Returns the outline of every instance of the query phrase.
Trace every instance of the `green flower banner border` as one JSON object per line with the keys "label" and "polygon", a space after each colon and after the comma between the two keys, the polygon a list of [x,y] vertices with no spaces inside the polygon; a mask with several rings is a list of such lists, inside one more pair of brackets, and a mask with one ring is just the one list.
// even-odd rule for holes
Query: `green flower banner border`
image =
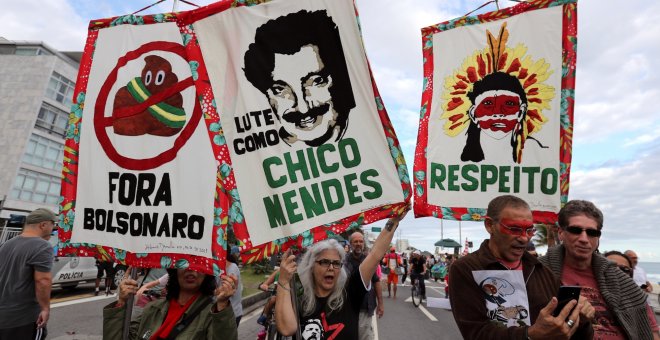
{"label": "green flower banner border", "polygon": [[[559,156],[560,164],[560,202],[562,206],[568,201],[569,181],[572,153],[572,142],[575,93],[576,60],[577,46],[577,0],[534,0],[511,7],[474,16],[466,16],[447,21],[431,26],[422,29],[423,68],[423,91],[421,104],[419,129],[413,169],[415,196],[413,209],[416,217],[422,217],[431,216],[448,220],[469,221],[482,221],[486,215],[486,209],[480,208],[436,206],[429,204],[426,191],[428,178],[426,172],[427,162],[428,128],[430,116],[430,110],[433,98],[433,34],[459,27],[479,24],[504,19],[519,14],[535,10],[557,6],[563,6],[562,26],[562,63],[560,125],[560,152]],[[535,223],[554,224],[558,218],[556,213],[543,211],[532,211]]]}

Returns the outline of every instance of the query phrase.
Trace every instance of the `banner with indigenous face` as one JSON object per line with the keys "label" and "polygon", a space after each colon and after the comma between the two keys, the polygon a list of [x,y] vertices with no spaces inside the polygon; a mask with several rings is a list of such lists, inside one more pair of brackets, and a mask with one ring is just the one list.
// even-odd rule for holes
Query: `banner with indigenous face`
{"label": "banner with indigenous face", "polygon": [[212,103],[220,118],[216,129],[222,135],[221,167],[224,185],[232,199],[229,216],[247,262],[294,245],[305,246],[343,231],[348,227],[368,223],[391,216],[394,210],[401,210],[410,198],[410,185],[403,156],[371,75],[361,38],[354,5],[351,0],[293,0],[271,2],[217,12],[213,5],[187,13],[198,41],[199,51],[190,50],[190,57],[201,61],[200,78],[208,77],[210,83],[199,82],[199,92],[214,95],[204,100]]}
{"label": "banner with indigenous face", "polygon": [[415,186],[415,215],[458,220],[483,220],[489,200],[508,193],[522,198],[530,204],[536,223],[553,223],[561,205],[567,201],[571,152],[577,30],[576,0],[558,1],[539,0],[522,3],[516,6],[476,16],[460,18],[423,28],[424,82],[420,123],[414,168]]}
{"label": "banner with indigenous face", "polygon": [[228,203],[220,189],[217,164],[214,158],[218,151],[212,140],[215,133],[209,130],[212,119],[205,116],[194,86],[194,63],[188,59],[184,45],[190,35],[181,31],[172,13],[146,16],[128,16],[92,21],[79,72],[66,144],[61,209],[60,255],[93,256],[140,267],[187,268],[217,274],[224,265],[226,242],[225,232]]}

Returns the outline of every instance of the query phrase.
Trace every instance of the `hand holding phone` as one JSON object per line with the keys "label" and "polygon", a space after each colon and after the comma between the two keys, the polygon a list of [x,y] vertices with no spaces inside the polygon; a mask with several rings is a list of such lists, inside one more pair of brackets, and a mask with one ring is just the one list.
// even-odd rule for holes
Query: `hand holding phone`
{"label": "hand holding phone", "polygon": [[[560,286],[557,297],[558,303],[557,307],[555,309],[552,314],[555,318],[558,316],[563,308],[572,300],[578,301],[580,296],[581,288],[580,286]],[[572,313],[572,311],[568,314]]]}

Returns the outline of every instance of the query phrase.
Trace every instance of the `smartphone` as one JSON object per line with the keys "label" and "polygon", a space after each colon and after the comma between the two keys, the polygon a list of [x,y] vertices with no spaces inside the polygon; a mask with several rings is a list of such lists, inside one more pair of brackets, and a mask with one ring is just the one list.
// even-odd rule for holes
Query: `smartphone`
{"label": "smartphone", "polygon": [[556,317],[560,314],[561,310],[572,300],[579,300],[581,290],[581,286],[560,286],[557,297],[558,301],[558,305],[553,312],[553,316]]}

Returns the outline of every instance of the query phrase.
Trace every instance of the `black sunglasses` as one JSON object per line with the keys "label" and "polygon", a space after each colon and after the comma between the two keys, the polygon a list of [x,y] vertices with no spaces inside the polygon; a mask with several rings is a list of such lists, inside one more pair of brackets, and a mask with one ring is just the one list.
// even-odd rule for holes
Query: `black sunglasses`
{"label": "black sunglasses", "polygon": [[589,229],[576,226],[569,226],[565,228],[564,229],[564,230],[572,234],[576,235],[580,235],[583,231],[586,232],[589,237],[600,237],[601,235],[601,231],[597,229]]}

